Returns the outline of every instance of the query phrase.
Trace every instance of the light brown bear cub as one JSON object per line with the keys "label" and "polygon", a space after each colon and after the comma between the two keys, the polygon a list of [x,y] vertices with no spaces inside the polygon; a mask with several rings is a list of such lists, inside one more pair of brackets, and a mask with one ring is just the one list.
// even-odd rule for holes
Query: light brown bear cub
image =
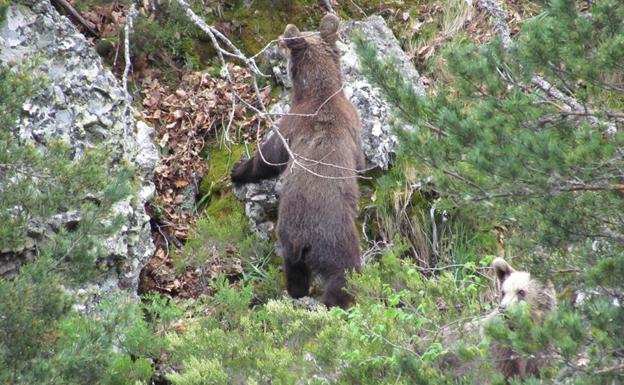
{"label": "light brown bear cub", "polygon": [[342,79],[336,42],[339,20],[335,15],[328,14],[320,21],[320,33],[302,33],[293,25],[287,25],[280,42],[290,50],[289,69],[293,84],[291,111],[278,122],[280,132],[286,139],[295,159],[291,157],[278,135],[274,133],[260,148],[253,158],[238,164],[232,172],[232,181],[236,183],[251,183],[281,174],[282,186],[279,201],[277,235],[282,248],[288,293],[296,299],[308,295],[313,274],[318,274],[324,279],[325,289],[322,301],[328,306],[348,307],[353,299],[352,295],[344,291],[346,271],[360,269],[360,251],[355,219],[358,213],[359,194],[356,170],[363,168],[364,161],[360,140],[360,122],[357,112],[342,91]]}
{"label": "light brown bear cub", "polygon": [[[547,313],[553,311],[556,305],[555,291],[551,282],[545,285],[532,278],[529,272],[516,271],[503,258],[497,258],[491,263],[498,281],[500,296],[499,311],[503,312],[509,307],[520,302],[525,302],[529,305],[532,318],[535,323],[541,323]],[[492,354],[496,361],[496,368],[508,379],[514,377],[539,376],[540,369],[547,360],[543,358],[528,358],[520,357],[511,348],[498,345],[493,345]]]}
{"label": "light brown bear cub", "polygon": [[[476,335],[483,339],[484,333],[483,328],[486,322],[504,312],[511,306],[517,303],[526,302],[530,308],[531,315],[535,323],[541,323],[547,313],[552,312],[555,308],[556,304],[554,287],[550,283],[545,285],[531,277],[530,272],[516,271],[508,262],[501,258],[495,258],[491,265],[496,275],[499,292],[499,308],[482,319],[468,323],[460,327],[447,327],[441,330],[440,339],[445,347],[451,347],[460,339]],[[495,369],[502,373],[507,381],[514,377],[525,378],[529,376],[539,376],[540,370],[547,361],[542,357],[530,358],[521,356],[509,347],[493,342],[490,346],[489,357]],[[488,383],[488,378],[480,378],[479,362],[462,362],[453,354],[447,354],[442,361],[442,366],[450,370],[454,377],[471,378],[474,383]]]}

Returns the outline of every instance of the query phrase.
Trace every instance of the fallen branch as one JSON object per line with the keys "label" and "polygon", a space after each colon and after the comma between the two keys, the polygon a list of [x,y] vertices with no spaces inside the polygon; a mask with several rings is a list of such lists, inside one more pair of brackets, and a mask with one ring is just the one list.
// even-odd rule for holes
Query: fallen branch
{"label": "fallen branch", "polygon": [[59,8],[63,10],[76,22],[81,25],[94,37],[99,38],[99,34],[95,31],[94,26],[90,22],[83,18],[81,14],[66,0],[51,0],[52,4]]}
{"label": "fallen branch", "polygon": [[538,76],[531,78],[531,83],[535,85],[545,93],[552,98],[565,104],[570,107],[572,111],[581,112],[579,111],[585,112],[589,111],[585,108],[573,98],[566,95],[544,79]]}
{"label": "fallen branch", "polygon": [[503,47],[507,50],[511,47],[512,43],[510,35],[510,30],[507,21],[506,22],[507,15],[506,11],[501,8],[497,0],[480,0],[479,3],[480,7],[486,10],[492,17],[494,24],[494,29],[501,39]]}

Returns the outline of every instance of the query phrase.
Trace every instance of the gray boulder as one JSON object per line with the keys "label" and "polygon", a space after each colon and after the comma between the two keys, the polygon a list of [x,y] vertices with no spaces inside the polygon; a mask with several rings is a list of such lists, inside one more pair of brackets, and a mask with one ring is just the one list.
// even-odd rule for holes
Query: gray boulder
{"label": "gray boulder", "polygon": [[388,26],[381,16],[372,16],[362,21],[350,21],[342,25],[338,47],[341,52],[341,62],[345,85],[345,92],[347,96],[359,112],[362,123],[362,139],[363,149],[370,166],[375,166],[385,170],[389,167],[397,146],[397,139],[392,130],[392,110],[389,104],[382,97],[379,89],[371,84],[366,77],[362,74],[358,64],[358,58],[352,38],[354,33],[361,33],[367,41],[374,43],[378,48],[377,52],[378,59],[394,58],[398,64],[399,70],[405,79],[410,80],[417,94],[424,95],[424,89],[420,76]]}
{"label": "gray boulder", "polygon": [[[120,288],[135,294],[140,272],[154,250],[150,234],[149,218],[144,211],[144,205],[154,193],[154,185],[149,181],[159,155],[151,140],[152,128],[134,118],[124,92],[111,72],[104,67],[100,58],[92,46],[67,18],[58,14],[49,1],[31,0],[12,1],[5,20],[0,26],[0,65],[31,73],[34,77],[46,79],[43,88],[24,103],[15,134],[21,142],[45,148],[51,138],[64,140],[74,148],[74,159],[78,159],[90,147],[106,147],[112,149],[115,163],[127,162],[136,165],[141,188],[131,196],[116,205],[111,215],[121,214],[126,220],[122,230],[104,242],[108,255],[104,263],[120,269],[111,268],[107,276],[89,292],[114,291]],[[64,221],[81,221],[80,212],[67,212],[53,216],[47,224],[34,225],[34,229],[67,225]],[[0,271],[4,277],[15,273],[19,259],[4,260],[0,257]],[[32,231],[35,243],[39,231]],[[28,255],[27,251],[16,251],[24,255]]]}

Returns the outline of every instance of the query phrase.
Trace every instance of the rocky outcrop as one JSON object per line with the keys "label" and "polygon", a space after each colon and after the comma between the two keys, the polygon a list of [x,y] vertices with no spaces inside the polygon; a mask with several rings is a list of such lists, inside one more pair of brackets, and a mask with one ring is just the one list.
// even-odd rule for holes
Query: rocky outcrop
{"label": "rocky outcrop", "polygon": [[277,217],[277,206],[280,184],[276,179],[268,179],[259,183],[255,183],[239,185],[234,185],[233,190],[236,196],[241,200],[245,202],[245,214],[249,219],[249,223],[252,231],[257,234],[260,240],[266,241],[270,239],[272,233],[275,227],[275,221]]}
{"label": "rocky outcrop", "polygon": [[[354,33],[363,34],[366,40],[374,43],[378,48],[378,58],[383,59],[391,56],[398,64],[399,70],[405,78],[411,80],[417,94],[424,95],[424,88],[417,71],[401,48],[399,43],[381,16],[372,16],[362,21],[351,21],[343,23],[339,32],[340,39],[337,45],[341,53],[341,62],[345,85],[344,92],[359,112],[362,123],[362,145],[369,167],[378,167],[385,170],[390,166],[397,146],[397,139],[392,130],[392,107],[382,98],[380,90],[369,82],[359,69],[358,58],[352,38]],[[276,182],[265,182],[261,185],[234,186],[238,197],[245,202],[246,213],[249,218],[251,227],[263,238],[267,238],[273,227],[271,220],[264,214],[276,212],[275,193],[269,188]],[[283,86],[285,90],[281,98],[272,108],[271,113],[286,113],[289,108],[289,90],[292,85],[288,79],[286,58],[276,49],[267,50],[266,57],[277,79]]]}
{"label": "rocky outcrop", "polygon": [[[128,162],[136,166],[141,188],[130,197],[116,205],[111,216],[121,214],[125,219],[125,224],[119,233],[104,242],[107,252],[110,266],[114,266],[99,287],[104,291],[122,288],[132,292],[136,291],[139,273],[154,249],[150,235],[149,219],[144,210],[144,205],[154,192],[154,187],[149,179],[159,155],[151,140],[151,128],[142,122],[137,122],[132,115],[130,106],[123,90],[109,70],[104,67],[99,56],[83,35],[79,33],[68,19],[58,14],[49,1],[31,0],[13,1],[8,9],[6,21],[0,27],[0,65],[30,72],[35,78],[46,79],[42,88],[25,102],[16,133],[22,143],[30,143],[45,148],[50,138],[61,139],[70,144],[74,151],[74,158],[78,159],[87,148],[104,146],[112,150],[115,163]],[[80,213],[61,213],[50,220],[59,221],[80,221]],[[0,260],[0,271],[9,276],[17,268],[17,264],[9,265]],[[22,255],[27,254],[27,250],[21,250]]]}
{"label": "rocky outcrop", "polygon": [[361,72],[358,63],[358,58],[352,38],[354,33],[359,33],[376,46],[379,59],[393,58],[397,62],[399,70],[405,79],[410,80],[417,94],[424,95],[424,89],[420,76],[388,26],[381,16],[372,16],[363,21],[351,21],[343,24],[340,33],[340,42],[338,46],[341,51],[341,62],[345,85],[345,92],[347,96],[359,112],[362,123],[362,134],[363,150],[370,165],[379,167],[385,170],[389,167],[397,146],[397,139],[392,130],[392,108],[382,97],[378,88],[372,85]]}

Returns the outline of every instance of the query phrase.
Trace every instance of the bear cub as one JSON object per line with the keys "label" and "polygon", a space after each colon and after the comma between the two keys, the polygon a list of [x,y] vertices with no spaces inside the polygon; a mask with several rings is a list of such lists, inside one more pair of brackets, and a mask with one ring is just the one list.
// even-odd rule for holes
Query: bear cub
{"label": "bear cub", "polygon": [[345,273],[361,268],[359,240],[355,222],[358,211],[359,192],[356,172],[365,166],[360,137],[360,121],[356,110],[344,94],[338,52],[336,44],[339,21],[337,16],[328,13],[321,21],[318,33],[302,33],[293,25],[287,25],[279,43],[289,51],[289,72],[293,85],[290,113],[282,117],[278,123],[279,131],[288,143],[290,153],[277,133],[272,133],[252,158],[236,165],[231,176],[233,183],[252,183],[281,174],[282,188],[279,199],[277,236],[281,246],[288,293],[295,299],[308,295],[313,275],[318,274],[323,278],[325,287],[322,302],[329,307],[335,306],[348,307],[353,300],[353,295],[343,290],[346,283]]}
{"label": "bear cub", "polygon": [[[535,323],[541,323],[547,314],[555,310],[556,304],[556,296],[554,287],[551,283],[543,284],[531,277],[530,273],[516,270],[506,261],[500,257],[493,260],[491,264],[497,276],[500,298],[498,311],[504,313],[509,307],[521,302],[525,302],[529,305],[531,317]],[[538,377],[541,369],[548,360],[543,357],[533,357],[529,358],[521,357],[509,347],[504,347],[496,344],[491,348],[491,352],[496,361],[496,367],[505,377],[508,381],[514,377],[525,378],[529,376]]]}
{"label": "bear cub", "polygon": [[[535,323],[542,323],[546,315],[554,310],[556,306],[555,291],[551,283],[543,284],[531,277],[530,272],[517,271],[505,260],[499,257],[493,260],[491,265],[496,275],[499,292],[498,308],[483,318],[470,322],[459,327],[455,326],[444,327],[440,332],[440,338],[444,346],[451,347],[461,339],[472,335],[484,338],[484,326],[491,319],[505,313],[508,308],[518,303],[525,302],[529,305],[531,317]],[[494,368],[503,375],[508,383],[515,377],[522,379],[532,376],[539,377],[541,368],[548,362],[546,358],[548,352],[543,352],[542,357],[526,357],[518,355],[513,349],[492,341],[489,350],[489,356]],[[450,352],[442,358],[442,368],[450,369],[452,376],[458,378],[469,378],[475,383],[489,383],[489,379],[480,377],[480,361],[464,362]]]}

